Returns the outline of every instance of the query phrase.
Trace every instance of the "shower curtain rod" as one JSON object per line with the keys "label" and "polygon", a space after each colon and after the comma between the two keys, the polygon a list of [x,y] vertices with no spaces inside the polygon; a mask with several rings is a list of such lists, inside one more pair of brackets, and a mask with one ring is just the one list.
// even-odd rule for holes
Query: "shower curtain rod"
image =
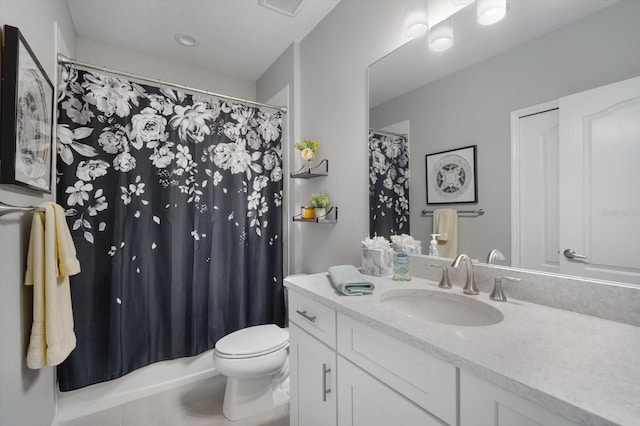
{"label": "shower curtain rod", "polygon": [[187,86],[183,85],[143,76],[123,71],[116,70],[105,67],[95,65],[73,59],[68,58],[58,53],[57,60],[59,64],[72,64],[81,67],[105,72],[139,80],[164,86],[167,86],[214,97],[238,102],[277,110],[287,114],[287,106],[276,106],[229,96]]}
{"label": "shower curtain rod", "polygon": [[408,135],[406,134],[401,134],[393,132],[387,131],[378,130],[370,128],[369,130],[374,133],[382,134],[385,135],[396,136],[400,137],[407,138]]}

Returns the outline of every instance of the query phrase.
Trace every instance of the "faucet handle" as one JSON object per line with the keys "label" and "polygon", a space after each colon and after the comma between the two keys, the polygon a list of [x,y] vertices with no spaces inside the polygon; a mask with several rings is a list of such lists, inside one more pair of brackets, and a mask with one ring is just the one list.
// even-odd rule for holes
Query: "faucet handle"
{"label": "faucet handle", "polygon": [[439,288],[447,289],[451,289],[453,287],[452,286],[449,279],[448,273],[448,269],[444,266],[433,264],[429,266],[434,267],[441,268],[443,273],[440,281],[438,285]]}
{"label": "faucet handle", "polygon": [[522,279],[513,277],[505,276],[495,277],[495,282],[494,287],[489,297],[493,300],[497,301],[501,301],[503,302],[508,300],[502,289],[502,280],[506,280],[515,282],[519,282]]}

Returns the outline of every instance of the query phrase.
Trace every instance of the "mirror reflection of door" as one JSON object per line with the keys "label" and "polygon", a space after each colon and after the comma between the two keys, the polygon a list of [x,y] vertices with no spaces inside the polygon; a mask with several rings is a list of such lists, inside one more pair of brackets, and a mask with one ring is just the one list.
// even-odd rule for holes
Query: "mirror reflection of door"
{"label": "mirror reflection of door", "polygon": [[512,113],[512,125],[517,148],[517,164],[513,164],[513,182],[516,187],[512,194],[512,266],[533,270],[560,273],[559,244],[559,131],[559,121],[558,102],[551,102]]}
{"label": "mirror reflection of door", "polygon": [[512,242],[514,266],[591,278],[640,284],[640,192],[635,189],[640,179],[640,77],[620,82],[561,98],[558,111],[552,103],[514,112],[512,118],[514,145],[514,187],[515,191]]}
{"label": "mirror reflection of door", "polygon": [[[631,79],[583,92],[560,99],[560,230],[561,273],[600,279],[640,284],[640,77]],[[563,255],[569,249],[577,255]]]}

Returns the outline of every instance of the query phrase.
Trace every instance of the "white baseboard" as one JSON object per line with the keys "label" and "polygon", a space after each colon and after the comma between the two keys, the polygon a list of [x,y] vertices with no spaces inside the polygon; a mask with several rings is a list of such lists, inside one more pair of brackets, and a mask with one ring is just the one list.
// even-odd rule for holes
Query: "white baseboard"
{"label": "white baseboard", "polygon": [[57,414],[52,426],[56,426],[62,422],[81,417],[123,404],[127,402],[218,375],[213,365],[213,351],[211,350],[197,356],[155,363],[130,373],[123,377],[70,392],[57,392]]}

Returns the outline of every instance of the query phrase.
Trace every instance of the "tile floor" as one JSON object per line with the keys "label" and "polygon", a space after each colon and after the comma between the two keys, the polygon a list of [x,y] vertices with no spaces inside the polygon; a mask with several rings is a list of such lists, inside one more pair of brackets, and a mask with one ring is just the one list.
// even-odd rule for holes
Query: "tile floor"
{"label": "tile floor", "polygon": [[226,379],[221,375],[214,378],[198,382],[140,399],[84,417],[64,422],[59,426],[220,426],[289,426],[289,408],[287,404],[253,418],[232,422],[225,419],[222,413],[222,403]]}

